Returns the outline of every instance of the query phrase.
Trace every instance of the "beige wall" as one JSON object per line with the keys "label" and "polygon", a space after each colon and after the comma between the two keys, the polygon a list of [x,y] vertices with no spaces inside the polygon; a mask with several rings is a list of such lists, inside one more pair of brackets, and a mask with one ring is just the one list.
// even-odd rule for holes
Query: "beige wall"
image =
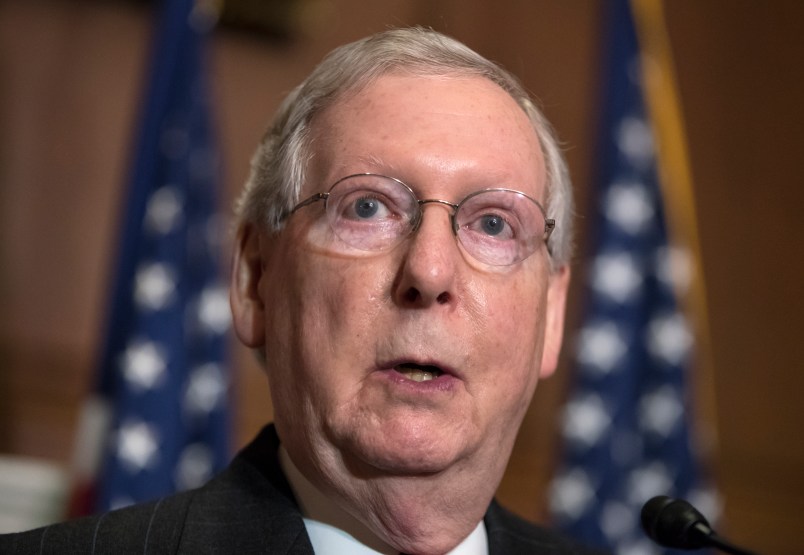
{"label": "beige wall", "polygon": [[[715,414],[719,437],[714,464],[725,500],[730,536],[765,553],[793,553],[798,549],[795,525],[804,521],[804,451],[797,435],[804,413],[798,398],[804,387],[804,350],[798,336],[804,327],[802,241],[804,198],[798,166],[804,144],[804,83],[799,66],[804,54],[804,4],[795,1],[755,2],[675,0],[667,5],[689,134],[709,307]],[[0,443],[0,450],[68,461],[79,403],[87,389],[98,343],[121,197],[149,33],[148,14],[139,9],[103,2],[0,0]],[[539,96],[565,144],[583,213],[594,157],[601,3],[589,0],[471,2],[456,0],[319,0],[317,13],[299,39],[284,46],[225,29],[215,36],[213,55],[218,117],[227,173],[225,195],[229,203],[245,178],[249,156],[278,101],[330,47],[391,25],[422,23],[446,31],[518,73]],[[531,519],[544,519],[544,491],[554,462],[556,408],[568,376],[569,369],[541,385],[524,426],[500,494],[504,502]],[[236,345],[237,444],[243,444],[270,415],[270,402],[263,377],[247,352]],[[570,330],[576,325],[580,305],[577,293],[570,309]],[[583,275],[582,253],[574,271]]]}

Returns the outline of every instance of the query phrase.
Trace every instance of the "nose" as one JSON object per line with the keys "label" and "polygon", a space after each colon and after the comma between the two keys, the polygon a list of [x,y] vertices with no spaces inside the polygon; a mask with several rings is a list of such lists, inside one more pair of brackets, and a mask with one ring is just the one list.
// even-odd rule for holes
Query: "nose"
{"label": "nose", "polygon": [[456,239],[451,228],[450,205],[446,204],[433,204],[429,210],[423,210],[422,219],[418,228],[407,241],[406,248],[401,264],[395,286],[395,299],[400,306],[413,307],[424,307],[449,304],[455,300],[456,290],[456,272],[461,256]]}

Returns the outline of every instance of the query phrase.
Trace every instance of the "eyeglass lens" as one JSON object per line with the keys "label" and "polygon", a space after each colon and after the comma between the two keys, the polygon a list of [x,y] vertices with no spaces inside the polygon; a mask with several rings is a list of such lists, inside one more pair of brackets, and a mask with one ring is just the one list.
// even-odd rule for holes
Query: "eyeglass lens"
{"label": "eyeglass lens", "polygon": [[[380,251],[392,248],[410,234],[417,226],[422,213],[422,206],[430,201],[419,201],[411,189],[402,182],[389,177],[363,173],[342,179],[331,188],[327,200],[327,215],[332,230],[345,243],[357,249],[368,251]],[[447,202],[453,209],[452,222],[454,231],[466,252],[474,258],[484,263],[501,266],[513,264],[528,257],[541,245],[545,237],[545,217],[539,205],[523,193],[506,189],[489,189],[472,193],[457,206]]]}

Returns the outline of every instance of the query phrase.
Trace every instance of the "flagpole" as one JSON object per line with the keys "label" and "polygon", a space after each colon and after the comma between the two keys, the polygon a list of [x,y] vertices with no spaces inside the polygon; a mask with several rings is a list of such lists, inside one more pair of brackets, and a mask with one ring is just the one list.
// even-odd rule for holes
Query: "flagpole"
{"label": "flagpole", "polygon": [[703,449],[708,460],[713,461],[718,455],[717,401],[715,387],[715,374],[710,339],[706,291],[694,193],[694,188],[679,90],[674,61],[661,0],[630,0],[642,57],[642,69],[649,114],[657,140],[658,162],[660,187],[666,205],[670,236],[687,250],[691,259],[689,289],[677,295],[695,324],[697,372],[695,376],[696,392],[696,408],[706,426],[698,426],[695,432],[699,447]]}

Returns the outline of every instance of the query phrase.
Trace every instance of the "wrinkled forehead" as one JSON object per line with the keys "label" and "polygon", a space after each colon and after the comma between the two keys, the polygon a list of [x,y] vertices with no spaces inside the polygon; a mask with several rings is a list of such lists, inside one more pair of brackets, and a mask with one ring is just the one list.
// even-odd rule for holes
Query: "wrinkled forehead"
{"label": "wrinkled forehead", "polygon": [[[519,84],[513,81],[507,81],[503,78],[497,76],[466,68],[437,66],[423,63],[419,65],[409,65],[401,64],[348,79],[338,87],[330,89],[323,102],[317,103],[320,108],[327,110],[340,103],[359,95],[378,81],[383,79],[418,80],[437,80],[468,84],[464,87],[468,92],[472,88],[471,83],[482,83],[486,86],[491,86],[506,95],[527,115],[528,111],[523,103],[529,103],[530,99],[525,90],[520,88]],[[313,113],[318,113],[319,109],[315,109]]]}
{"label": "wrinkled forehead", "polygon": [[464,177],[470,186],[512,186],[542,199],[545,176],[544,163],[538,138],[527,114],[511,95],[489,79],[477,76],[448,75],[426,76],[392,72],[342,96],[318,114],[312,122],[310,139],[311,155],[309,173],[317,188],[350,173],[368,171],[386,173],[407,181],[440,177]]}

